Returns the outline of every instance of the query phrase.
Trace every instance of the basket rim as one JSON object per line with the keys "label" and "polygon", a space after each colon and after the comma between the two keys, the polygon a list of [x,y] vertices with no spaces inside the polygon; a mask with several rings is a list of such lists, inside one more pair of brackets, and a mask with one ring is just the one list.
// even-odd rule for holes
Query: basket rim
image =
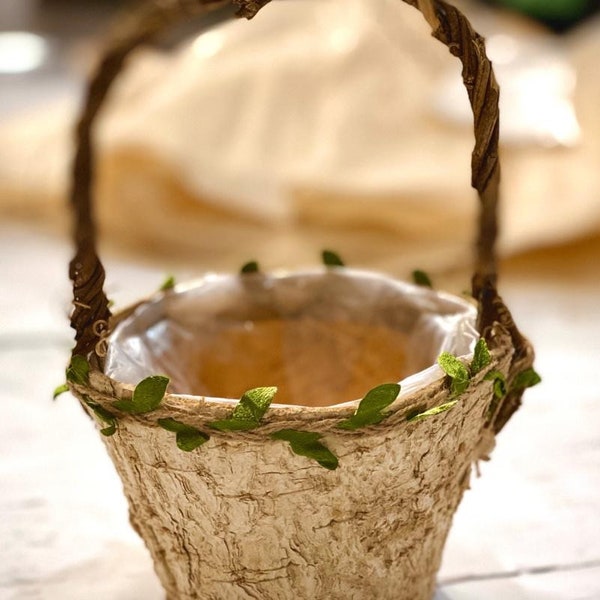
{"label": "basket rim", "polygon": [[[401,394],[386,410],[387,417],[383,422],[353,431],[344,430],[338,427],[340,421],[353,415],[359,400],[320,407],[309,407],[297,405],[272,404],[258,427],[250,431],[211,431],[215,436],[233,439],[251,439],[262,438],[283,427],[296,428],[310,427],[311,431],[341,435],[364,435],[368,430],[378,433],[396,429],[401,425],[412,425],[407,420],[409,414],[417,410],[428,410],[449,401],[452,395],[443,372],[439,377],[420,388]],[[69,382],[69,388],[81,399],[90,399],[95,403],[117,414],[119,419],[133,420],[146,425],[157,426],[160,419],[175,418],[191,426],[203,428],[211,421],[228,418],[237,400],[180,394],[166,393],[160,406],[154,411],[142,414],[132,414],[119,411],[113,404],[118,400],[131,400],[135,386],[112,378],[97,369],[90,371],[88,384],[84,385]],[[489,386],[491,398],[493,382],[485,379],[487,373],[499,369],[509,381],[514,374],[511,362],[515,352],[510,335],[502,325],[494,328],[490,350],[492,360],[488,366],[472,378],[470,387],[460,396],[459,405],[476,389],[483,385]]]}

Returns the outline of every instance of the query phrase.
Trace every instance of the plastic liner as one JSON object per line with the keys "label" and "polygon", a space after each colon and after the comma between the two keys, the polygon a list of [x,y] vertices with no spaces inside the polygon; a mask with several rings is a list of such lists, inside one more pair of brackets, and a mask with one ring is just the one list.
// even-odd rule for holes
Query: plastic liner
{"label": "plastic liner", "polygon": [[476,310],[467,300],[369,272],[347,269],[332,269],[291,274],[208,275],[200,280],[161,294],[137,308],[133,314],[119,323],[110,337],[105,366],[106,375],[126,383],[135,384],[148,375],[163,374],[171,378],[170,389],[172,393],[220,398],[239,398],[244,390],[263,385],[278,385],[277,403],[320,406],[356,401],[377,384],[393,381],[401,382],[402,394],[411,393],[444,375],[435,362],[440,353],[446,351],[458,356],[470,355],[478,336],[475,328]]}

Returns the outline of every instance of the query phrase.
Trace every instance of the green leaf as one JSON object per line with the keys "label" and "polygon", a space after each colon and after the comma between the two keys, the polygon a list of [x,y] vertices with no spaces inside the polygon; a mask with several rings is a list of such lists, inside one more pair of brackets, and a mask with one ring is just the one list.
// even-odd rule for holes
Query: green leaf
{"label": "green leaf", "polygon": [[208,435],[198,430],[182,432],[176,433],[176,444],[179,449],[185,452],[190,452],[207,442],[211,438]]}
{"label": "green leaf", "polygon": [[110,437],[116,433],[117,428],[116,424],[116,420],[111,423],[105,428],[100,429],[100,433],[106,437]]}
{"label": "green leaf", "polygon": [[452,396],[457,397],[463,393],[468,387],[470,379],[470,375],[468,370],[465,366],[459,359],[447,352],[443,352],[438,358],[438,363],[443,370],[452,380],[451,386]]}
{"label": "green leaf", "polygon": [[243,265],[240,271],[241,274],[246,274],[259,273],[260,271],[259,265],[257,261],[251,261]]}
{"label": "green leaf", "polygon": [[235,419],[260,421],[268,409],[277,391],[277,387],[260,387],[246,391],[235,408],[231,417]]}
{"label": "green leaf", "polygon": [[55,400],[61,395],[69,391],[69,385],[65,383],[55,388],[55,389],[53,393],[53,400]]}
{"label": "green leaf", "polygon": [[176,279],[173,275],[169,275],[162,284],[159,289],[159,291],[165,292],[171,290],[175,287],[176,283]]}
{"label": "green leaf", "polygon": [[291,448],[294,453],[314,460],[327,469],[334,470],[338,467],[339,462],[337,457],[323,444],[319,440],[321,439],[321,435],[317,433],[288,429],[284,429],[271,434],[271,439],[286,441],[290,443]]}
{"label": "green leaf", "polygon": [[168,431],[176,433],[176,443],[179,449],[186,452],[190,452],[194,450],[205,443],[210,439],[209,435],[195,428],[180,422],[174,419],[168,418],[158,420],[159,426]]}
{"label": "green leaf", "polygon": [[535,386],[541,382],[541,377],[533,368],[529,368],[516,375],[516,376],[511,386],[511,390],[519,390]]}
{"label": "green leaf", "polygon": [[422,420],[427,418],[433,416],[440,414],[449,410],[455,406],[458,402],[458,400],[453,400],[438,406],[422,412],[418,412],[415,414],[410,414],[407,417],[407,421],[412,422]]}
{"label": "green leaf", "polygon": [[169,378],[164,376],[150,376],[141,381],[136,387],[131,400],[119,400],[114,402],[114,406],[120,410],[132,414],[144,414],[157,409],[164,397],[169,382]]}
{"label": "green leaf", "polygon": [[485,375],[484,380],[493,382],[493,388],[494,394],[496,398],[501,399],[505,397],[507,393],[507,389],[506,380],[504,374],[497,370],[493,370]]}
{"label": "green leaf", "polygon": [[427,273],[421,270],[414,270],[412,273],[412,277],[415,284],[425,287],[434,288],[431,280]]}
{"label": "green leaf", "polygon": [[113,436],[117,429],[117,422],[115,416],[99,404],[92,401],[89,397],[85,396],[84,399],[85,404],[92,410],[98,419],[108,425],[108,426],[100,430],[101,434],[107,437]]}
{"label": "green leaf", "polygon": [[79,385],[86,385],[89,380],[90,365],[85,357],[79,355],[75,355],[71,359],[70,365],[66,368],[66,375],[67,381]]}
{"label": "green leaf", "polygon": [[329,267],[343,267],[346,266],[338,254],[330,250],[323,250],[322,255],[322,260],[325,265]]}
{"label": "green leaf", "polygon": [[209,423],[209,426],[222,431],[232,431],[249,430],[258,427],[262,418],[269,408],[274,397],[277,392],[277,387],[260,387],[246,391],[234,409],[230,417],[226,419]]}
{"label": "green leaf", "polygon": [[470,366],[471,374],[473,376],[491,363],[491,356],[486,342],[484,338],[480,338],[477,342],[474,351],[474,356]]}
{"label": "green leaf", "polygon": [[396,383],[388,383],[376,387],[370,390],[360,402],[355,413],[348,419],[341,422],[338,426],[343,429],[350,430],[354,430],[363,427],[380,423],[387,415],[381,412],[394,402],[400,392],[400,385]]}

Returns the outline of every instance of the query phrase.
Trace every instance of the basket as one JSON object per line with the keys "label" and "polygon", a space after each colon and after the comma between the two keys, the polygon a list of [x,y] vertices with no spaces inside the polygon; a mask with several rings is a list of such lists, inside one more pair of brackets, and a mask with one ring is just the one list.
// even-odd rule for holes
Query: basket
{"label": "basket", "polygon": [[[69,387],[98,424],[129,501],[131,523],[147,545],[169,600],[214,599],[362,599],[427,600],[433,596],[436,576],[453,515],[468,485],[473,462],[489,456],[496,435],[520,405],[524,374],[531,370],[534,351],[518,330],[496,289],[495,248],[499,175],[498,152],[498,90],[482,40],[459,11],[441,0],[404,0],[421,11],[437,37],[463,62],[463,78],[475,116],[475,147],[472,157],[472,183],[479,195],[480,211],[472,294],[477,303],[478,348],[490,350],[476,369],[467,356],[458,361],[460,374],[448,369],[422,388],[391,397],[377,405],[386,388],[366,399],[320,407],[270,405],[264,396],[251,394],[234,406],[231,400],[165,393],[165,379],[151,376],[136,386],[107,376],[104,369],[108,335],[134,312],[159,304],[176,291],[168,290],[113,317],[104,291],[104,270],[96,250],[96,233],[92,212],[93,149],[91,128],[110,88],[130,52],[176,23],[227,4],[208,0],[158,0],[146,2],[121,25],[90,84],[85,109],[80,120],[71,200],[76,217],[76,254],[69,267],[74,289],[73,327],[76,331],[76,344],[67,374]],[[337,286],[368,285],[369,275],[334,267],[321,276]],[[266,277],[259,273],[229,277],[250,299],[260,295]],[[239,16],[250,18],[269,0],[235,0]],[[393,292],[387,296],[390,319],[395,318]],[[397,284],[385,277],[380,280],[391,289]]]}

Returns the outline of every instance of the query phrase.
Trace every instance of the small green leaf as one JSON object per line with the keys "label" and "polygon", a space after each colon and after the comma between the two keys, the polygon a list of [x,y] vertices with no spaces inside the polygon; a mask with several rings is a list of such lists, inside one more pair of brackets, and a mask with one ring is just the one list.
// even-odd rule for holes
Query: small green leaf
{"label": "small green leaf", "polygon": [[321,435],[317,433],[288,429],[284,429],[271,434],[271,439],[286,441],[290,443],[291,448],[294,453],[314,460],[327,469],[334,470],[338,467],[339,462],[337,457],[324,445],[320,441]]}
{"label": "small green leaf", "polygon": [[412,273],[412,277],[415,284],[421,286],[425,287],[434,288],[431,280],[427,273],[422,270],[414,270]]}
{"label": "small green leaf", "polygon": [[119,400],[114,402],[114,406],[120,410],[132,414],[142,414],[150,412],[157,409],[163,399],[169,382],[169,378],[164,376],[150,376],[141,381],[136,387],[131,400]]}
{"label": "small green leaf", "polygon": [[117,422],[115,416],[99,404],[92,401],[89,397],[85,396],[84,399],[85,404],[92,410],[98,419],[108,425],[108,426],[100,430],[101,434],[107,437],[113,436],[117,429]]}
{"label": "small green leaf", "polygon": [[69,391],[69,385],[65,383],[55,388],[55,389],[53,393],[53,400],[55,400],[61,395]]}
{"label": "small green leaf", "polygon": [[70,364],[66,370],[66,377],[69,382],[79,385],[87,385],[89,378],[90,366],[86,358],[80,355],[76,355],[71,358]]}
{"label": "small green leaf", "polygon": [[235,419],[260,421],[268,409],[277,391],[277,387],[262,387],[256,388],[246,391],[235,408],[231,417]]}
{"label": "small green leaf", "polygon": [[380,423],[387,415],[381,412],[395,401],[400,391],[400,385],[396,383],[388,383],[376,387],[369,391],[361,401],[358,406],[356,412],[348,419],[341,422],[338,426],[343,429],[350,430],[354,430],[363,427]]}
{"label": "small green leaf", "polygon": [[100,433],[106,437],[110,437],[116,433],[117,426],[116,425],[116,421],[113,421],[112,423],[108,425],[109,426],[100,430]]}
{"label": "small green leaf", "polygon": [[343,267],[346,266],[338,254],[330,250],[324,250],[322,253],[322,260],[325,265],[329,267]]}
{"label": "small green leaf", "polygon": [[484,338],[480,338],[477,342],[474,351],[474,356],[470,366],[471,374],[473,376],[491,363],[491,356],[486,342]]}
{"label": "small green leaf", "polygon": [[541,377],[533,368],[529,368],[516,375],[516,376],[511,386],[511,390],[519,390],[535,386],[541,382]]}
{"label": "small green leaf", "polygon": [[180,422],[174,419],[168,418],[158,420],[159,426],[168,431],[176,433],[176,443],[179,449],[186,452],[190,452],[194,450],[205,443],[210,439],[209,435],[195,428]]}
{"label": "small green leaf", "polygon": [[414,414],[410,414],[407,417],[407,421],[412,422],[422,420],[426,418],[440,414],[449,410],[455,406],[458,402],[458,400],[454,400],[438,406],[425,411]]}
{"label": "small green leaf", "polygon": [[497,370],[493,370],[485,375],[484,380],[493,382],[493,388],[494,394],[496,398],[501,399],[505,397],[507,393],[507,389],[506,380],[504,374]]}
{"label": "small green leaf", "polygon": [[246,391],[234,409],[230,417],[226,419],[209,423],[209,426],[222,431],[237,431],[254,429],[259,426],[261,420],[268,409],[277,391],[277,387],[260,387]]}
{"label": "small green leaf", "polygon": [[243,265],[240,271],[241,274],[246,274],[259,273],[260,271],[259,265],[257,261],[250,261]]}
{"label": "small green leaf", "polygon": [[438,363],[443,370],[452,380],[451,386],[452,396],[457,397],[463,393],[468,387],[470,379],[470,375],[468,370],[465,366],[459,359],[447,352],[443,352],[438,358]]}
{"label": "small green leaf", "polygon": [[173,275],[169,275],[162,284],[159,289],[159,291],[165,292],[174,289],[174,288],[176,284],[176,280],[174,276]]}
{"label": "small green leaf", "polygon": [[190,452],[207,442],[211,438],[208,435],[198,430],[192,431],[191,430],[186,432],[180,432],[176,434],[176,443],[179,449],[185,452]]}

